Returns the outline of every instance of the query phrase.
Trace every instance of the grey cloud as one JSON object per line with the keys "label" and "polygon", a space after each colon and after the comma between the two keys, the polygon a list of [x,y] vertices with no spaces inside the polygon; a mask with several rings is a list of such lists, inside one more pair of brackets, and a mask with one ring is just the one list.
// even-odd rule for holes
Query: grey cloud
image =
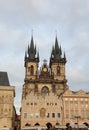
{"label": "grey cloud", "polygon": [[[57,30],[57,34],[59,43],[62,47],[64,52],[66,52],[67,60],[68,61],[66,66],[67,72],[67,76],[68,82],[70,87],[76,88],[76,90],[82,88],[86,90],[88,90],[88,86],[89,82],[87,78],[85,77],[89,77],[89,72],[86,70],[89,70],[89,53],[88,55],[89,49],[89,9],[88,4],[89,6],[89,0],[35,0],[6,0],[0,0],[0,56],[1,54],[0,63],[0,70],[7,71],[9,75],[10,83],[17,87],[16,88],[16,100],[19,95],[20,95],[21,91],[20,85],[21,86],[22,86],[24,81],[24,54],[30,40],[31,30],[33,29],[34,40],[37,46],[37,50],[39,50],[41,61],[45,58],[49,59],[50,54],[52,45],[54,45],[55,37],[55,30]],[[16,107],[18,107],[20,100],[16,103],[15,101]],[[4,62],[2,61],[6,61],[6,65]],[[20,91],[17,91],[18,87]]]}
{"label": "grey cloud", "polygon": [[[69,0],[65,1],[66,0],[48,0],[50,1],[44,0],[37,0],[39,1],[33,0],[25,0],[27,1],[21,0],[13,0],[15,1],[7,0],[7,2],[5,0],[1,1],[0,2],[0,13],[2,20],[7,20],[7,24],[9,21],[11,24],[11,21],[22,25],[23,24],[32,24],[36,22],[38,24],[42,24],[43,22],[47,22],[47,21],[51,22],[51,21],[55,23],[55,22],[57,23],[58,22],[62,24],[63,21],[65,24],[69,25],[73,23],[74,24],[75,22],[75,24],[81,21],[89,21],[88,14],[89,16],[89,7],[88,9],[89,2],[88,0],[84,1],[85,0],[72,0],[74,1]],[[23,22],[23,23],[21,22],[22,20]],[[66,23],[65,22],[66,20]]]}

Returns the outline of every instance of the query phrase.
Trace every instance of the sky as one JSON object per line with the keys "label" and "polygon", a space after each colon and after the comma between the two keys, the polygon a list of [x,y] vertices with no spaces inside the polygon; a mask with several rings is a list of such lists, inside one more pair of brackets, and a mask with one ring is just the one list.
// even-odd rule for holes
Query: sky
{"label": "sky", "polygon": [[48,63],[49,61],[51,51],[53,44],[54,46],[56,34],[57,34],[58,41],[62,48],[62,51],[66,53],[67,62],[65,68],[66,66],[66,77],[68,81],[69,88],[74,91],[78,91],[81,89],[85,91],[89,91],[89,37],[89,0],[0,0],[0,71],[6,71],[8,74],[9,79],[10,83],[11,86],[15,86],[15,91],[16,95],[15,100],[15,106],[18,114],[21,106],[21,101],[22,87],[24,83],[25,73],[24,63],[24,59],[25,51],[30,43],[32,33],[34,38],[34,43],[35,43],[40,56],[40,66],[41,66],[44,59],[47,59]]}

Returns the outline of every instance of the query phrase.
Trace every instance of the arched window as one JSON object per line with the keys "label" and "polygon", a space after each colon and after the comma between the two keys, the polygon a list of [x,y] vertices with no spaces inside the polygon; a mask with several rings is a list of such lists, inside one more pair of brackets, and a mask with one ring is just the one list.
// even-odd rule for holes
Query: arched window
{"label": "arched window", "polygon": [[44,86],[41,91],[41,93],[47,94],[48,92],[49,94],[49,88],[46,86]]}
{"label": "arched window", "polygon": [[39,125],[41,124],[37,123],[33,126],[41,126]]}
{"label": "arched window", "polygon": [[31,124],[27,123],[26,122],[25,126],[31,126]]}
{"label": "arched window", "polygon": [[35,66],[31,65],[30,70],[30,74],[33,75],[34,75],[34,67]]}
{"label": "arched window", "polygon": [[44,118],[46,115],[46,109],[45,108],[41,108],[40,111],[40,117]]}

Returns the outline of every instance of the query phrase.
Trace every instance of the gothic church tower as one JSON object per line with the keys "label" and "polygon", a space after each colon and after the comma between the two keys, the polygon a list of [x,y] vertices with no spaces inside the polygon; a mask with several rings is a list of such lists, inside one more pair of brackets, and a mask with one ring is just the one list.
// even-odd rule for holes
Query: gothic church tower
{"label": "gothic church tower", "polygon": [[22,94],[21,113],[21,129],[25,127],[26,125],[33,126],[37,125],[37,124],[41,126],[45,126],[48,124],[56,125],[58,119],[61,125],[63,123],[63,119],[62,98],[61,98],[63,93],[68,89],[67,82],[65,74],[65,68],[66,58],[65,53],[63,57],[61,47],[59,47],[57,37],[55,39],[55,46],[53,46],[51,54],[50,61],[49,65],[47,65],[47,61],[45,59],[43,63],[43,64],[40,68],[40,69],[38,68],[39,64],[39,53],[37,53],[36,48],[34,45],[34,44],[33,35],[31,38],[30,46],[28,46],[28,51],[26,51],[25,56],[25,77],[24,84],[22,90]]}
{"label": "gothic church tower", "polygon": [[25,77],[25,81],[26,83],[30,81],[31,80],[35,80],[37,76],[38,67],[39,59],[39,53],[37,56],[36,45],[34,48],[34,44],[33,35],[31,38],[30,48],[28,44],[28,50],[29,51],[25,52],[25,75],[26,73]]}
{"label": "gothic church tower", "polygon": [[58,81],[58,83],[60,87],[61,90],[61,88],[65,89],[67,87],[65,87],[67,80],[66,81],[65,71],[66,57],[64,52],[64,56],[62,58],[62,52],[61,45],[59,48],[57,37],[56,35],[55,42],[55,46],[53,46],[50,59],[50,64],[49,64],[51,71],[52,75],[53,73],[54,79],[57,83]]}

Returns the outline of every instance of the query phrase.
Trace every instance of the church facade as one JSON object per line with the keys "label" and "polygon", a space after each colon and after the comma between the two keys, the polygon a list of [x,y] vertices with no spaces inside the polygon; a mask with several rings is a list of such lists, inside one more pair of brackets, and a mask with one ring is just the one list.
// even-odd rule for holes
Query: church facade
{"label": "church facade", "polygon": [[[25,56],[24,64],[25,68],[25,77],[23,86],[22,91],[21,111],[21,129],[22,129],[26,126],[34,126],[38,125],[43,126],[50,125],[54,126],[58,124],[62,125],[66,125],[66,123],[80,123],[89,122],[89,94],[82,91],[76,92],[72,92],[69,88],[66,77],[65,70],[66,60],[67,62],[65,53],[63,54],[61,47],[62,46],[59,46],[57,37],[55,38],[55,42],[51,52],[49,61],[49,65],[48,65],[46,60],[44,60],[43,64],[39,70],[39,61],[40,57],[39,56],[39,52],[36,51],[36,46],[34,46],[34,40],[32,35],[31,39],[30,46],[28,44],[28,51],[26,51]],[[81,120],[80,118],[81,114],[82,116]],[[84,108],[86,105],[86,109]]]}

